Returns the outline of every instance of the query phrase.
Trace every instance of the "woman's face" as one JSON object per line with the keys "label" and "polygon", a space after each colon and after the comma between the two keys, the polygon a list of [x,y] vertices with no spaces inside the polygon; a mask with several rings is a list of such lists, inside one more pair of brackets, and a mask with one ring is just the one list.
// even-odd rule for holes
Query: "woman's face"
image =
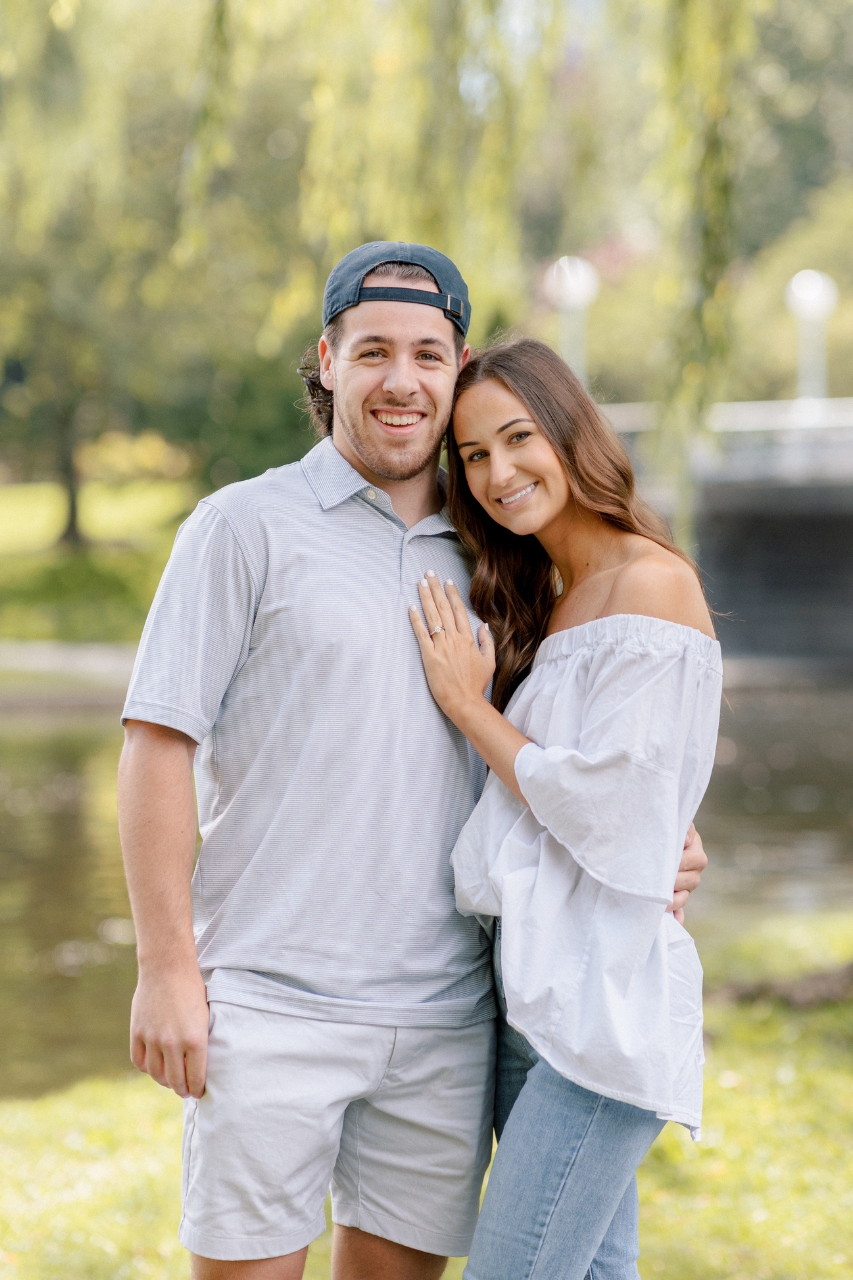
{"label": "woman's face", "polygon": [[465,391],[456,403],[453,421],[454,434],[465,469],[466,479],[474,497],[496,522],[518,535],[537,535],[564,512],[570,500],[569,486],[564,468],[551,444],[533,420],[526,406],[502,384],[494,380],[486,380]]}

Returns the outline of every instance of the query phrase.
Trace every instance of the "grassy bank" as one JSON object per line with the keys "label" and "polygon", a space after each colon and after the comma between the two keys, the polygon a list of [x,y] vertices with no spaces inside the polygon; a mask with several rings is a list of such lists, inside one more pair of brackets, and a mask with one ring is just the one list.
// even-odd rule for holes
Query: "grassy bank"
{"label": "grassy bank", "polygon": [[[674,1125],[666,1129],[641,1170],[643,1276],[673,1280],[829,1280],[853,1275],[853,1005],[796,1013],[775,1005],[721,1006],[708,1005],[710,1040],[707,1074],[705,1141],[694,1147]],[[174,1238],[179,1216],[180,1104],[142,1077],[88,1082],[38,1101],[0,1103],[0,1278],[11,1280],[113,1280],[137,1277],[171,1280],[188,1276],[186,1257]],[[329,1235],[313,1245],[307,1274],[313,1280],[329,1276]],[[454,1261],[447,1275],[458,1280],[462,1263]]]}
{"label": "grassy bank", "polygon": [[141,480],[115,487],[94,481],[82,487],[80,502],[80,525],[87,542],[83,548],[71,549],[57,544],[66,516],[66,499],[60,486],[51,484],[0,486],[0,638],[85,641],[134,641],[138,638],[180,520],[194,506],[199,495],[195,484],[175,481]]}

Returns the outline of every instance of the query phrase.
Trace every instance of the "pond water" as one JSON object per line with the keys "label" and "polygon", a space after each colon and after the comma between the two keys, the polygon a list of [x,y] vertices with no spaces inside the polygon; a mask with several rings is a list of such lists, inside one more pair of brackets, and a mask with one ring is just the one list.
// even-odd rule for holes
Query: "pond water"
{"label": "pond water", "polygon": [[[135,980],[134,951],[115,823],[115,771],[122,738],[115,713],[50,714],[4,714],[0,730],[0,1044],[0,1095],[33,1096],[86,1076],[126,1071],[128,1010]],[[697,821],[712,861],[687,918],[703,947],[766,916],[853,907],[853,687],[731,692],[723,712],[718,766]]]}

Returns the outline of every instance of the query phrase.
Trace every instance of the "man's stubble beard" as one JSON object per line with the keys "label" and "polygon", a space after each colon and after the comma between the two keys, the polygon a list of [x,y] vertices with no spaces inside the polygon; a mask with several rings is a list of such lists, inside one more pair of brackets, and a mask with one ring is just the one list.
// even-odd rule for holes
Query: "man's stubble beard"
{"label": "man's stubble beard", "polygon": [[[419,442],[383,449],[371,439],[361,417],[355,422],[345,409],[336,403],[334,428],[340,429],[346,436],[350,446],[364,464],[373,474],[390,481],[403,481],[415,478],[427,470],[440,450],[442,438],[449,422],[449,415],[444,425],[434,424],[434,436],[430,443]],[[405,407],[400,406],[396,412],[406,412]]]}

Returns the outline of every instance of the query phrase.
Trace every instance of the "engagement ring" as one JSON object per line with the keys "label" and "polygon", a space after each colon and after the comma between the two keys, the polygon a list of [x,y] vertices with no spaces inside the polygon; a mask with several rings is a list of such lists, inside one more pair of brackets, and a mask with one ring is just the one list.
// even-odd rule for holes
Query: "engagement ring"
{"label": "engagement ring", "polygon": [[445,629],[440,625],[435,628],[431,630],[430,634],[435,635],[443,631]]}

